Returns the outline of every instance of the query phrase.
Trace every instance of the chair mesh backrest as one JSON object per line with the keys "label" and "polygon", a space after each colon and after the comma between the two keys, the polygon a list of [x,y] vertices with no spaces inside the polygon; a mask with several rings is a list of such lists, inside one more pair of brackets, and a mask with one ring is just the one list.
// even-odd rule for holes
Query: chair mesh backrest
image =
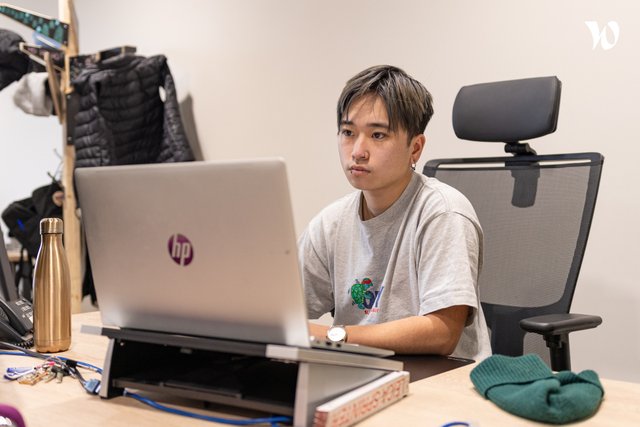
{"label": "chair mesh backrest", "polygon": [[[578,154],[578,160],[570,160],[570,155],[548,156],[526,156],[529,162],[505,165],[505,159],[513,162],[513,158],[432,160],[425,167],[425,173],[460,190],[474,206],[484,232],[483,266],[479,280],[479,291],[489,326],[495,334],[495,322],[504,322],[506,315],[510,322],[518,323],[519,319],[552,311],[557,313],[568,312],[585,248],[599,181],[602,158],[598,153]],[[514,200],[514,187],[528,188],[531,206]],[[522,334],[517,352],[521,353],[523,332],[517,332]],[[509,329],[518,329],[518,324]]]}
{"label": "chair mesh backrest", "polygon": [[527,208],[516,207],[511,204],[514,181],[509,170],[470,170],[466,171],[440,170],[436,177],[462,191],[469,199],[477,212],[485,235],[484,246],[484,261],[480,284],[484,302],[523,307],[542,306],[559,301],[565,290],[577,242],[585,200],[589,169],[584,167],[542,168],[535,204]]}

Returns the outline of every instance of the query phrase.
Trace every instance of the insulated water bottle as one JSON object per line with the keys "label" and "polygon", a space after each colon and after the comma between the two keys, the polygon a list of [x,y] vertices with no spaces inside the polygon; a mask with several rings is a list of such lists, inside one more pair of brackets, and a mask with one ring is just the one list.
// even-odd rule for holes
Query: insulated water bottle
{"label": "insulated water bottle", "polygon": [[67,350],[71,343],[71,313],[70,276],[68,264],[62,240],[63,230],[63,221],[58,218],[43,218],[40,223],[41,243],[36,260],[33,285],[34,341],[36,352],[58,352]]}

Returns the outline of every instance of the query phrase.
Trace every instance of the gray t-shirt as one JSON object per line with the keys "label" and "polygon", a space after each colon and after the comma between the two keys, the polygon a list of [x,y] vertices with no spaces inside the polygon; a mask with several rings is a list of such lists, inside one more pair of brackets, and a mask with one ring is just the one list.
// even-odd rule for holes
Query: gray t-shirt
{"label": "gray t-shirt", "polygon": [[367,221],[361,221],[361,192],[357,191],[338,200],[321,211],[311,222],[299,240],[299,252],[306,300],[310,318],[317,318],[335,308],[334,323],[347,325],[380,323],[417,315],[424,315],[450,306],[463,305],[471,307],[469,318],[453,356],[480,360],[491,354],[487,329],[477,293],[477,281],[482,259],[482,231],[475,213],[469,201],[458,191],[434,178],[414,173],[408,186],[398,200],[383,213]]}

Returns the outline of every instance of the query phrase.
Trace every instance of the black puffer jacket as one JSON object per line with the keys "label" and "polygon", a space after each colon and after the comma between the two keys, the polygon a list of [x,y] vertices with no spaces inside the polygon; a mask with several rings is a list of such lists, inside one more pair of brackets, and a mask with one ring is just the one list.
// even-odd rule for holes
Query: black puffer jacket
{"label": "black puffer jacket", "polygon": [[8,30],[0,29],[0,91],[13,82],[18,80],[30,70],[30,59],[19,50],[19,43],[24,40],[17,34]]}
{"label": "black puffer jacket", "polygon": [[[79,110],[74,116],[71,133],[76,150],[76,167],[148,163],[176,162],[193,160],[193,155],[185,134],[179,111],[174,82],[165,57],[160,55],[147,58],[131,55],[122,55],[86,66],[71,82],[79,99]],[[160,97],[160,87],[165,89],[165,102]]]}

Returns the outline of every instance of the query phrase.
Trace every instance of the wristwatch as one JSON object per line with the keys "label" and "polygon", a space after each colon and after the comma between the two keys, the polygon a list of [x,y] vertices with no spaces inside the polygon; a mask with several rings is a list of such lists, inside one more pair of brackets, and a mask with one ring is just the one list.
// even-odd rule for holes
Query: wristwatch
{"label": "wristwatch", "polygon": [[347,341],[347,331],[343,325],[334,325],[328,329],[327,334],[327,339],[332,342],[337,343],[342,343]]}

